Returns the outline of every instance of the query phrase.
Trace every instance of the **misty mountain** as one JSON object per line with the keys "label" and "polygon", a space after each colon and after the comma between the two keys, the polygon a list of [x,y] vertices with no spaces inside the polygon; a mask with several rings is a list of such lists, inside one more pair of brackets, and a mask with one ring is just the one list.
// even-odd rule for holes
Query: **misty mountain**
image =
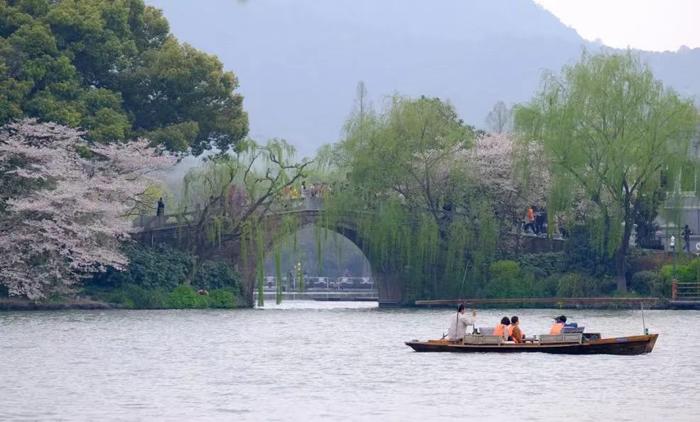
{"label": "misty mountain", "polygon": [[[339,140],[344,122],[352,108],[357,81],[364,81],[375,106],[392,94],[437,96],[451,101],[465,121],[482,128],[485,117],[493,104],[500,100],[510,104],[528,100],[536,90],[544,70],[559,71],[563,65],[575,62],[583,50],[596,51],[605,47],[584,40],[571,28],[564,25],[553,15],[530,0],[252,0],[244,1],[222,0],[190,1],[146,0],[149,4],[163,9],[174,33],[179,39],[220,57],[226,68],[238,74],[245,109],[249,112],[252,137],[262,140],[272,137],[282,137],[297,145],[303,154],[310,155],[319,145]],[[640,52],[658,77],[685,96],[700,97],[700,49],[682,49],[674,53]]]}

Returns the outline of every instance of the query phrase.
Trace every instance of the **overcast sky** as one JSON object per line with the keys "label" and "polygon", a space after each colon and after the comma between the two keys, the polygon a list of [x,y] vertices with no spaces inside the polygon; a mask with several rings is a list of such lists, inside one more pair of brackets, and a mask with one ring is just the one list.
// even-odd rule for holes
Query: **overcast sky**
{"label": "overcast sky", "polygon": [[[235,72],[240,82],[239,92],[244,96],[244,106],[250,117],[250,136],[261,142],[274,137],[283,138],[298,147],[301,155],[312,156],[320,145],[342,139],[344,123],[353,107],[357,82],[363,81],[375,106],[385,105],[387,96],[397,93],[411,97],[427,95],[450,101],[463,120],[477,127],[484,127],[486,115],[498,100],[511,104],[527,101],[537,89],[544,71],[558,72],[561,67],[579,59],[582,47],[596,52],[600,43],[583,41],[582,37],[614,47],[647,50],[676,50],[683,45],[700,48],[700,34],[691,19],[700,16],[700,0],[260,0],[145,0],[149,4],[163,9],[173,32],[179,39],[220,58],[226,69]],[[686,96],[700,99],[700,49],[679,54],[641,53],[660,79]]]}
{"label": "overcast sky", "polygon": [[629,47],[653,51],[676,50],[683,45],[692,48],[700,47],[700,0],[534,0],[557,16],[565,24],[574,28],[584,38],[591,41],[599,39],[603,44],[617,48]]}

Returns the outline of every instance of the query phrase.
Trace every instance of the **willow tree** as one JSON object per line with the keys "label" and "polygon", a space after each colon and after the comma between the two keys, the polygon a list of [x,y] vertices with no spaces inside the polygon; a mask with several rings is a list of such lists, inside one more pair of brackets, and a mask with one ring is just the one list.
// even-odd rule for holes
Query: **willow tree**
{"label": "willow tree", "polygon": [[525,141],[540,144],[549,162],[553,182],[549,204],[551,217],[573,193],[582,193],[596,211],[590,226],[594,228],[600,249],[615,258],[618,291],[626,291],[625,271],[627,254],[636,209],[662,186],[663,174],[672,177],[687,158],[689,144],[697,125],[697,112],[690,100],[684,99],[655,79],[648,67],[636,56],[629,52],[622,54],[583,55],[578,63],[564,68],[560,75],[547,74],[543,78],[542,90],[528,103],[518,106],[515,112],[516,129]]}
{"label": "willow tree", "polygon": [[326,202],[326,213],[343,213],[350,209],[363,211],[356,218],[373,269],[397,276],[402,280],[404,299],[453,295],[464,292],[465,266],[486,261],[473,257],[487,251],[488,240],[496,239],[497,234],[478,229],[492,228],[493,211],[487,206],[483,206],[474,195],[467,151],[473,146],[475,135],[473,128],[463,122],[450,104],[435,98],[408,98],[394,95],[383,110],[377,111],[360,104],[346,124],[346,138],[334,149],[325,153],[345,178],[333,192],[332,200]]}
{"label": "willow tree", "polygon": [[[244,260],[250,256],[255,258],[257,271],[256,280],[259,288],[262,289],[264,256],[266,248],[263,223],[266,215],[284,205],[286,199],[283,194],[284,190],[296,183],[303,177],[310,161],[295,161],[295,149],[283,140],[274,139],[262,146],[249,139],[239,150],[216,156],[205,161],[202,166],[193,169],[185,176],[183,196],[181,207],[183,211],[194,210],[195,241],[191,245],[193,253],[198,256],[213,243],[220,242],[224,233],[230,238],[239,239],[241,243],[241,255]],[[190,279],[195,275],[201,260],[197,260],[193,267]],[[290,229],[278,233],[279,237],[287,234]]]}
{"label": "willow tree", "polygon": [[472,145],[474,137],[473,130],[460,119],[451,105],[436,98],[425,98],[412,99],[396,96],[391,99],[390,106],[382,113],[359,113],[348,122],[346,139],[343,144],[351,171],[351,181],[362,186],[368,194],[383,196],[398,195],[407,208],[428,212],[438,223],[448,212],[443,208],[451,203],[454,184],[446,183],[453,175],[457,156]]}

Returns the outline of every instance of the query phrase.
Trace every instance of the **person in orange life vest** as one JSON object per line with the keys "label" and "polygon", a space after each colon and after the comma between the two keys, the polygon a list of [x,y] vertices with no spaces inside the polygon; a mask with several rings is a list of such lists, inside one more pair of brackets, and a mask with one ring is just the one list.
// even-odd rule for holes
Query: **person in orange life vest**
{"label": "person in orange life vest", "polygon": [[516,343],[523,343],[525,335],[520,329],[519,324],[519,320],[518,316],[513,316],[510,320],[511,324],[508,326],[509,338],[513,340]]}
{"label": "person in orange life vest", "polygon": [[564,315],[560,315],[562,316],[555,317],[555,322],[550,329],[550,335],[556,335],[560,334],[567,320],[567,319]]}
{"label": "person in orange life vest", "polygon": [[535,211],[536,207],[534,206],[530,206],[527,210],[526,219],[526,223],[523,229],[527,232],[529,228],[529,230],[536,234],[535,221]]}
{"label": "person in orange life vest", "polygon": [[497,324],[492,335],[504,337],[506,340],[508,336],[508,331],[507,327],[511,324],[509,318],[504,316],[499,324]]}

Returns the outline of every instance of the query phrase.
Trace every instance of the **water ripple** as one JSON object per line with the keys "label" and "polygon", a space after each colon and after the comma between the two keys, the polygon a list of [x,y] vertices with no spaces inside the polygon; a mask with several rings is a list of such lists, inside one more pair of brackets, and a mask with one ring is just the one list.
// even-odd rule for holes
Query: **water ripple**
{"label": "water ripple", "polygon": [[[440,337],[450,312],[442,310],[378,310],[370,304],[288,303],[263,309],[226,311],[81,311],[0,313],[0,420],[249,420],[425,420],[467,418],[486,420],[695,420],[700,411],[695,377],[700,373],[700,363],[695,357],[700,340],[687,330],[700,324],[700,311],[646,311],[647,325],[661,334],[653,354],[642,356],[567,356],[531,354],[418,354],[402,344],[407,339]],[[591,311],[575,310],[566,314],[591,330],[610,335],[634,334],[642,330],[637,311]],[[546,332],[553,310],[490,310],[479,313],[480,325],[492,325],[504,315],[519,314],[525,333]]]}

